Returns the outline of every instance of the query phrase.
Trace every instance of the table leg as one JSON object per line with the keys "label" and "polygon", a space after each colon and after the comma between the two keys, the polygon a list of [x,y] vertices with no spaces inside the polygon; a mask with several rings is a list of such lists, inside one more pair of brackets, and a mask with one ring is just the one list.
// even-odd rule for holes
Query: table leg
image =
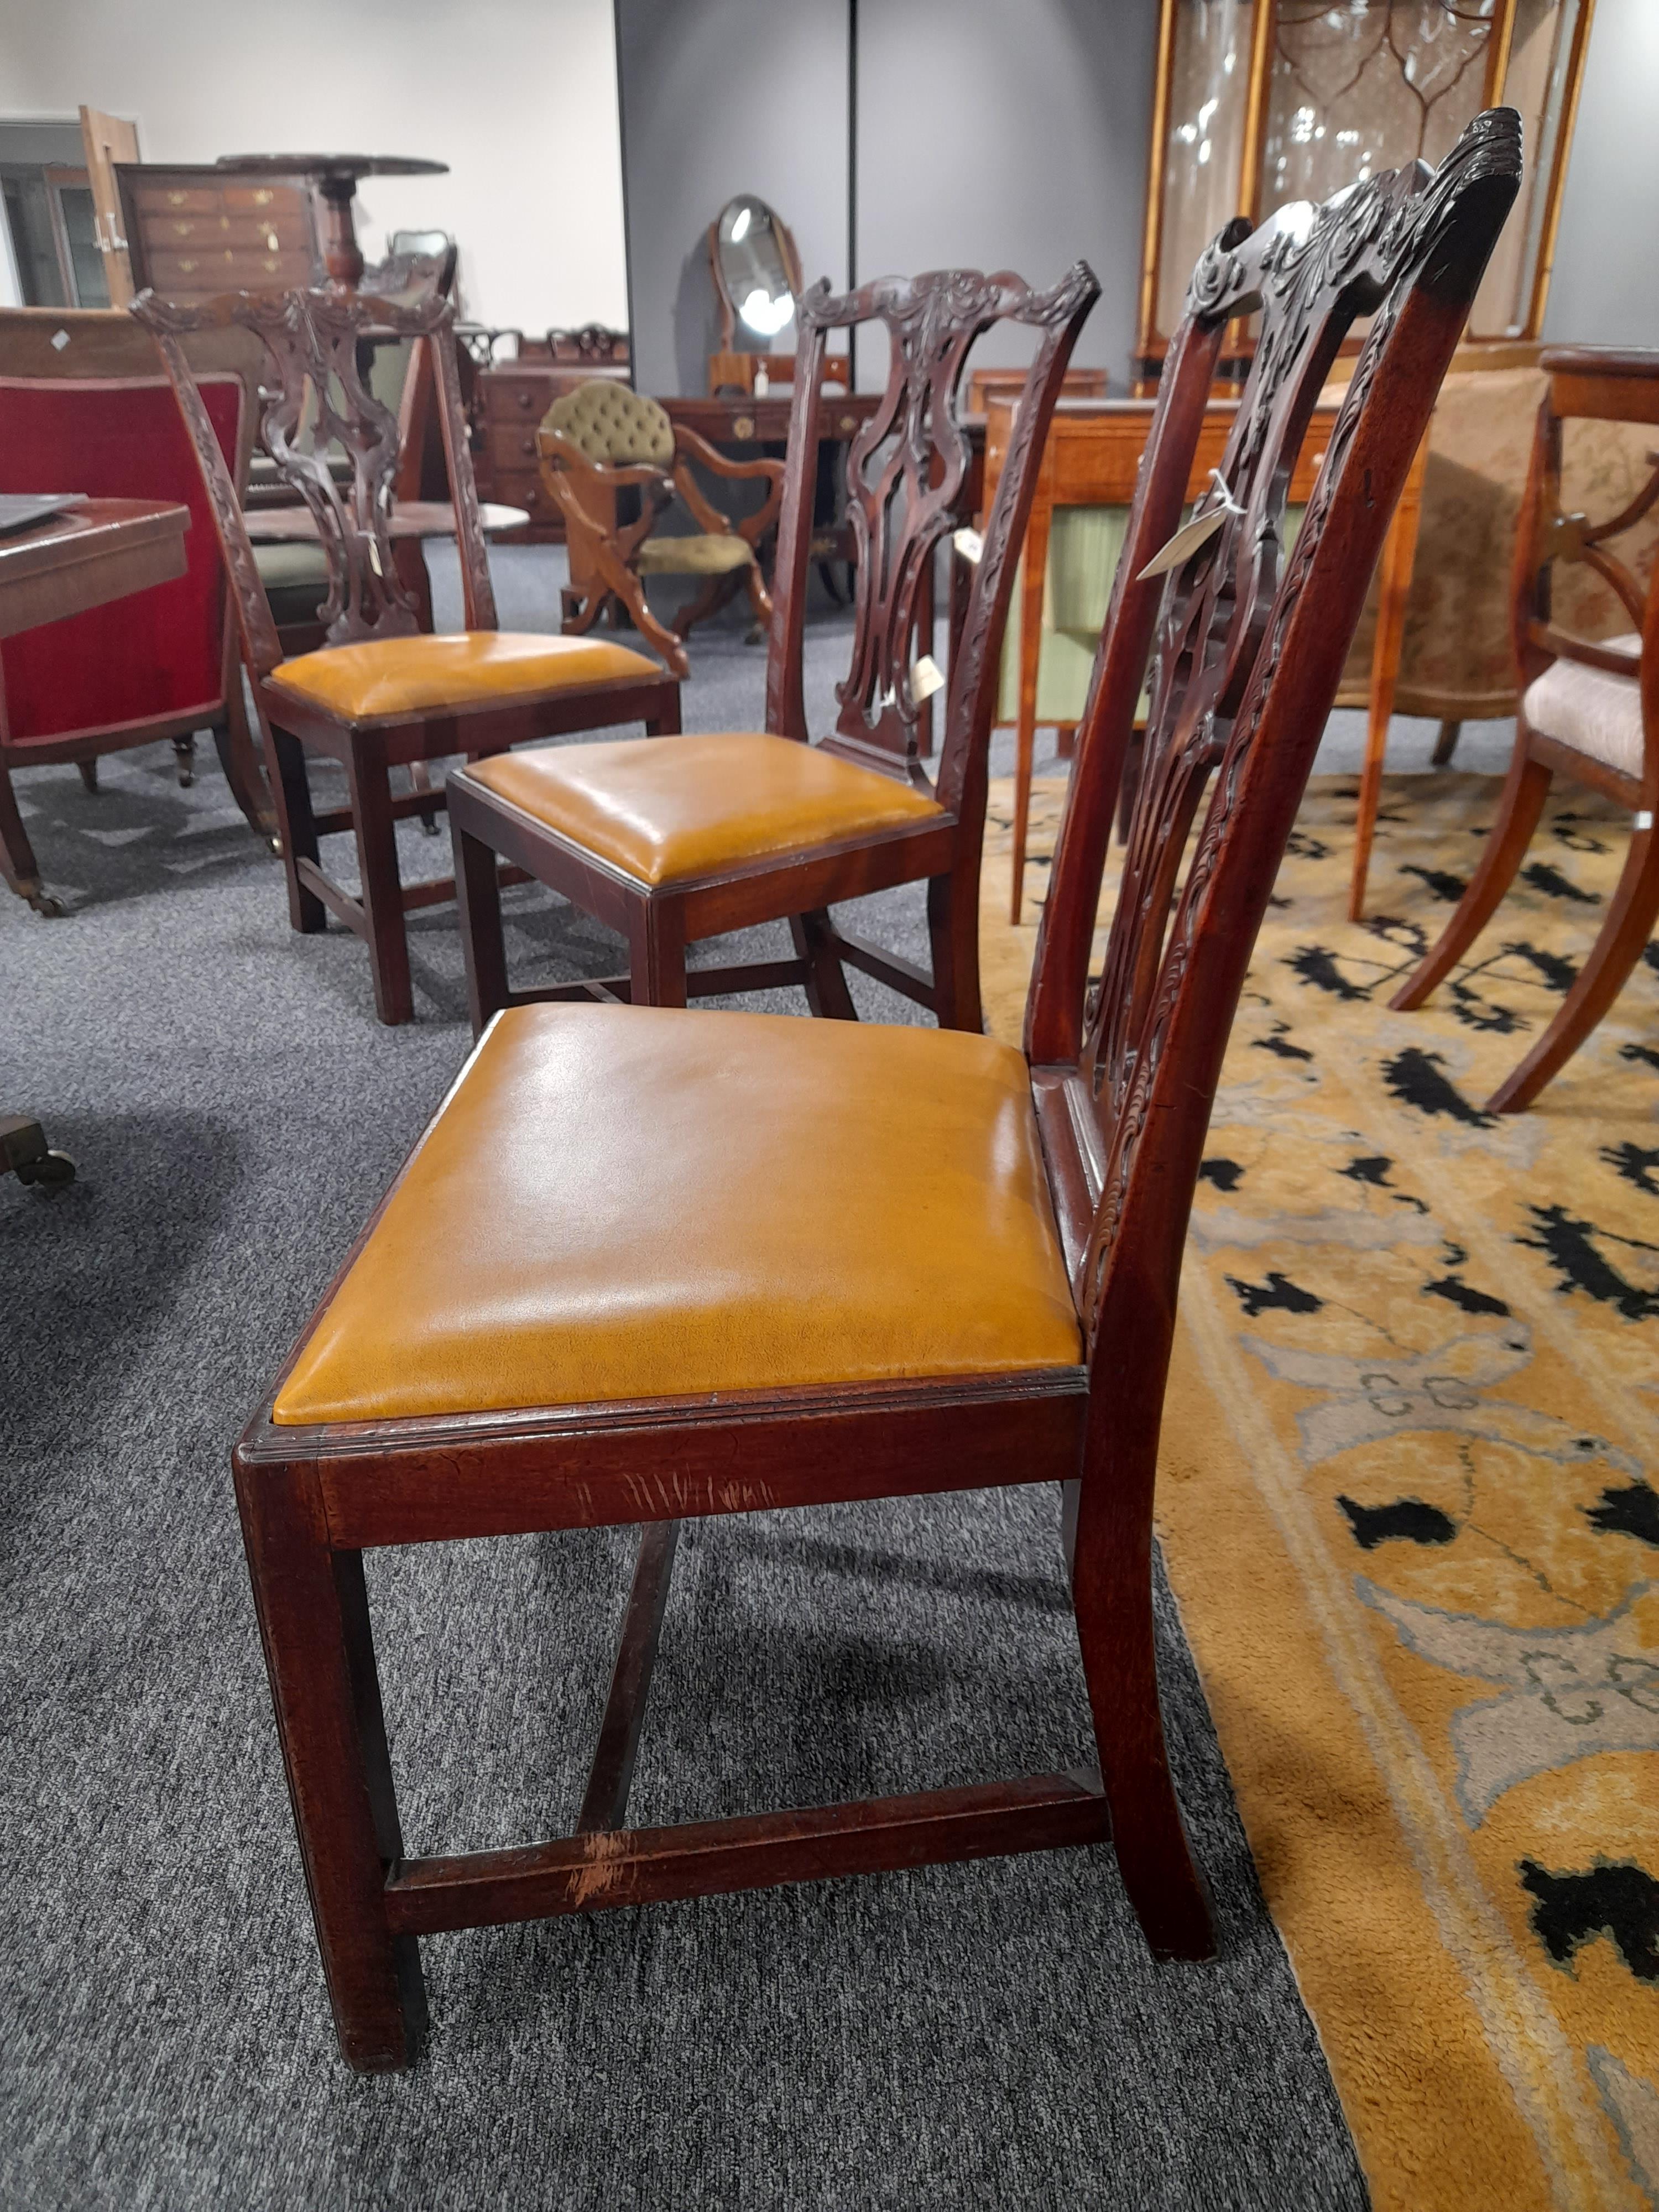
{"label": "table leg", "polygon": [[1033,768],[1038,682],[1042,642],[1042,617],[1048,553],[1053,515],[1053,489],[1046,463],[1039,480],[1026,533],[1019,635],[1019,693],[1017,726],[1013,821],[1011,860],[1011,921],[1018,927],[1023,910],[1023,884]]}
{"label": "table leg", "polygon": [[1406,611],[1415,557],[1428,440],[1426,432],[1402,492],[1381,557],[1379,606],[1371,667],[1366,750],[1358,799],[1349,919],[1362,920],[1369,864],[1379,804],[1388,732],[1396,690]]}

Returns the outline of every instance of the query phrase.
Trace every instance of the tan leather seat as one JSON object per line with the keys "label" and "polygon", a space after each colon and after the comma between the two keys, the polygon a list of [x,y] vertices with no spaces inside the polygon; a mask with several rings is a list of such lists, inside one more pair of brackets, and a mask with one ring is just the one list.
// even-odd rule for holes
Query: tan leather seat
{"label": "tan leather seat", "polygon": [[729,733],[604,742],[507,753],[472,765],[472,781],[527,816],[640,880],[654,886],[687,880],[734,865],[947,818],[935,800],[892,777],[854,765],[808,744],[763,733]]}
{"label": "tan leather seat", "polygon": [[1079,1330],[1047,1192],[1026,1069],[1018,1051],[975,1034],[743,1013],[555,1004],[507,1010],[491,1025],[278,1392],[275,1420],[293,1425],[1073,1366],[1082,1358]]}
{"label": "tan leather seat", "polygon": [[440,708],[487,706],[586,685],[629,680],[660,681],[664,672],[655,661],[613,642],[589,638],[490,632],[374,640],[297,656],[281,664],[269,681],[349,723],[372,720]]}
{"label": "tan leather seat", "polygon": [[[1528,724],[1535,731],[1629,776],[1640,778],[1644,763],[1644,733],[1639,681],[1636,675],[1620,675],[1563,657],[1557,659],[1527,689],[1522,707]],[[1632,633],[1606,640],[1607,650],[1630,653],[1633,671],[1639,660],[1641,639]]]}

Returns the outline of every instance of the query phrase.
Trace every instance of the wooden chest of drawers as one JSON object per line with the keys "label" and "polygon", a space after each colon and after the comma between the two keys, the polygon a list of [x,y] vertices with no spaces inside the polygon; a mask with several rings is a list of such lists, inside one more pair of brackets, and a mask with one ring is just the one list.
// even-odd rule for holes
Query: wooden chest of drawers
{"label": "wooden chest of drawers", "polygon": [[185,304],[234,289],[266,290],[319,283],[324,271],[313,194],[303,180],[239,179],[210,166],[172,167],[151,164],[117,164],[115,170],[135,288],[152,287],[165,296]]}
{"label": "wooden chest of drawers", "polygon": [[551,343],[521,343],[518,357],[479,368],[473,408],[473,457],[481,499],[526,509],[532,519],[522,542],[563,542],[562,514],[541,483],[536,446],[536,431],[553,400],[596,378],[628,382],[629,374],[626,337],[607,333],[612,341],[601,358],[591,341],[581,346],[579,358],[569,358],[587,334],[554,333]]}

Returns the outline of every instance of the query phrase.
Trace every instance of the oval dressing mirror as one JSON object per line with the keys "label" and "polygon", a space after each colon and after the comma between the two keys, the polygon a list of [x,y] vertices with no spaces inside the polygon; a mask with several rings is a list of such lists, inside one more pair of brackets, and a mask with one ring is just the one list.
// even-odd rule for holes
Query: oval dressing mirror
{"label": "oval dressing mirror", "polygon": [[716,264],[726,300],[746,333],[769,344],[793,319],[796,276],[793,268],[793,241],[766,202],[746,193],[732,198],[720,213],[715,228]]}

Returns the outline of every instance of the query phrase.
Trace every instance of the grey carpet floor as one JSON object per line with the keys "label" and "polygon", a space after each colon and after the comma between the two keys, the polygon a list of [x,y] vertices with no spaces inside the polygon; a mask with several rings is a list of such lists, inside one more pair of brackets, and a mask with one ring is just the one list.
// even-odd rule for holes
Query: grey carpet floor
{"label": "grey carpet floor", "polygon": [[[177,790],[166,747],[112,760],[94,799],[70,768],[34,772],[21,786],[47,876],[73,910],[52,923],[0,902],[0,1104],[38,1109],[82,1168],[75,1188],[52,1200],[0,1180],[6,1315],[0,1337],[0,2203],[9,2207],[829,2207],[1352,2208],[1365,2203],[1350,2137],[1255,1875],[1197,1679],[1165,1593],[1160,1652],[1182,1789],[1219,1906],[1223,1953],[1212,1966],[1152,1966],[1105,1848],[447,1936],[425,1945],[434,2030],[418,2069],[400,2079],[353,2078],[334,2053],[231,1499],[228,1448],[339,1255],[457,1070],[468,1045],[453,915],[416,917],[417,1023],[394,1033],[374,1021],[363,951],[342,931],[306,940],[288,933],[276,866],[246,834],[209,756],[196,789]],[[1090,1756],[1087,1713],[1049,1492],[1017,1491],[690,1526],[683,1543],[633,1803],[647,1822],[1065,1765]],[[632,1553],[624,1531],[376,1554],[368,1567],[408,1845],[419,1850],[493,1844],[565,1828],[574,1814]],[[698,638],[687,723],[752,726],[761,713],[762,654],[718,629]],[[515,896],[512,954],[521,972],[576,973],[614,957],[602,933],[530,891]],[[505,620],[546,623],[545,558],[501,556]],[[921,949],[919,900],[896,893],[874,924],[891,942]],[[812,634],[814,696],[825,700],[839,633],[833,619]],[[409,824],[410,869],[436,872],[447,850]],[[904,1010],[855,978],[870,1015]]]}

